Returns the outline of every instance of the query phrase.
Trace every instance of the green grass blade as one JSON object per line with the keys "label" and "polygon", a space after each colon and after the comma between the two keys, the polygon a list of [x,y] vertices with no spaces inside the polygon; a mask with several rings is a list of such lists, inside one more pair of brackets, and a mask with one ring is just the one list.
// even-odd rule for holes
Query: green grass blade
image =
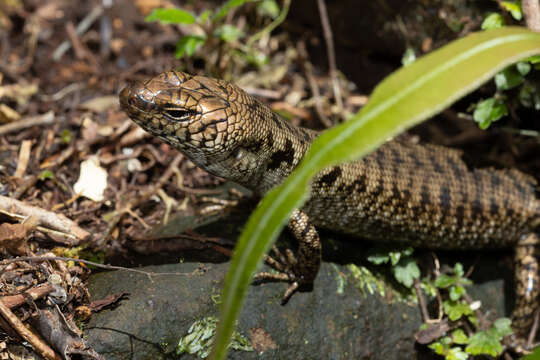
{"label": "green grass blade", "polygon": [[308,191],[311,177],[321,170],[331,165],[363,156],[393,136],[437,113],[461,97],[475,89],[507,65],[540,52],[540,34],[531,32],[523,28],[507,27],[474,34],[453,42],[442,48],[393,73],[377,86],[366,106],[349,121],[327,131],[320,135],[295,171],[278,187],[267,194],[250,218],[237,244],[226,281],[222,299],[221,318],[212,356],[214,360],[225,359],[227,346],[251,279],[263,256],[280,232],[292,211],[302,205]]}

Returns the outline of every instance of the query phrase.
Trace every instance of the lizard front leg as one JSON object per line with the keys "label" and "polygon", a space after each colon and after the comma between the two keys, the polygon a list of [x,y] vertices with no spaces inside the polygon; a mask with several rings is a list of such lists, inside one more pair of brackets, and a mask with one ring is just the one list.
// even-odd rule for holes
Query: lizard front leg
{"label": "lizard front leg", "polygon": [[262,272],[255,276],[255,280],[264,280],[288,282],[290,285],[283,295],[282,304],[286,303],[297,289],[312,285],[320,268],[322,248],[319,236],[316,229],[310,222],[307,214],[300,210],[295,210],[289,220],[288,227],[299,243],[298,250],[296,256],[289,250],[286,251],[286,255],[281,254],[275,247],[273,249],[277,256],[278,260],[268,256],[265,260],[267,264],[279,272],[278,274]]}
{"label": "lizard front leg", "polygon": [[539,264],[536,256],[540,239],[537,234],[530,234],[525,236],[518,244],[515,250],[515,292],[516,296],[515,307],[512,316],[512,325],[516,338],[516,349],[523,346],[528,350],[536,334],[531,333],[531,326],[535,316],[540,307],[539,301],[540,287],[538,271],[539,269]]}

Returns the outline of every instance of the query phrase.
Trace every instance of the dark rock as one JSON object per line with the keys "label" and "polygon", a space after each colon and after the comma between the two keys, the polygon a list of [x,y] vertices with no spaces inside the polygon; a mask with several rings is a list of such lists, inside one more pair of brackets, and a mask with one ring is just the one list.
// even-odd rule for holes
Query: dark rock
{"label": "dark rock", "polygon": [[[265,284],[251,287],[239,321],[238,332],[250,340],[256,349],[267,349],[261,357],[254,352],[232,351],[228,354],[230,359],[403,359],[420,358],[415,348],[414,335],[420,324],[420,312],[415,305],[399,301],[391,301],[377,294],[370,295],[360,289],[347,266],[324,263],[312,292],[297,293],[286,306],[279,305],[285,284]],[[212,315],[218,316],[217,302],[222,286],[222,280],[228,268],[228,264],[207,264],[186,263],[142,268],[138,270],[184,274],[153,276],[119,271],[94,275],[89,283],[93,299],[102,298],[110,294],[127,291],[131,295],[115,308],[95,314],[86,328],[87,340],[100,353],[110,360],[123,359],[155,359],[166,358],[194,322]],[[501,297],[493,294],[502,294],[502,280],[477,286],[473,294],[501,311]]]}

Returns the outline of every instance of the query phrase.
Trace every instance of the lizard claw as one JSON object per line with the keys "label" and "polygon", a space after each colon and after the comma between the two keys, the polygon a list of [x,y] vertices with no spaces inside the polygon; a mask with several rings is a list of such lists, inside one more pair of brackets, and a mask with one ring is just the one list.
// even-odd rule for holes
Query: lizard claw
{"label": "lizard claw", "polygon": [[254,282],[261,281],[284,282],[291,284],[289,286],[282,296],[281,304],[285,305],[296,291],[304,285],[309,285],[303,279],[303,277],[295,273],[295,266],[297,262],[296,258],[292,251],[288,249],[284,253],[277,249],[277,247],[273,246],[272,251],[274,257],[270,256],[265,256],[265,263],[279,273],[261,272],[254,276]]}

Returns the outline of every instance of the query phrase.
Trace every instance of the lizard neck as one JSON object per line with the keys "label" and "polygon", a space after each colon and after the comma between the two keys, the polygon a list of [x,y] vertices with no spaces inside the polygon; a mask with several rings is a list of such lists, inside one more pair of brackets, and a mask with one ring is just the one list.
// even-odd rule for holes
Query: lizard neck
{"label": "lizard neck", "polygon": [[259,195],[262,195],[275,186],[280,184],[294,169],[299,163],[309,148],[312,142],[317,135],[316,131],[295,126],[274,112],[256,99],[252,98],[251,115],[243,125],[253,136],[229,155],[229,161],[208,164],[207,170],[212,173],[223,176],[244,186],[252,190]]}

